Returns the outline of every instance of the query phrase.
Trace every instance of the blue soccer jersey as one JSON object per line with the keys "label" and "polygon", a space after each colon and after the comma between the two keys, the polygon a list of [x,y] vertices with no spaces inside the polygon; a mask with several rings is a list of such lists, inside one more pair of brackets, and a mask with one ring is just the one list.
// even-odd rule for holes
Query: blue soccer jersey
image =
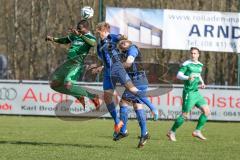
{"label": "blue soccer jersey", "polygon": [[99,45],[98,43],[97,49],[98,57],[103,61],[104,65],[104,76],[110,76],[110,69],[112,65],[112,55],[111,50],[114,48],[116,48],[116,45],[120,39],[121,35],[109,34],[107,37],[102,40],[101,41]]}
{"label": "blue soccer jersey", "polygon": [[[98,44],[98,50],[97,48],[99,58],[103,61],[104,65],[104,71],[103,88],[104,90],[115,89],[116,83],[116,82],[120,82],[122,84],[128,83],[126,82],[130,80],[130,79],[127,74],[120,61],[117,60],[119,58],[118,56],[119,52],[117,50],[117,44],[119,41],[121,37],[121,35],[110,34],[99,43],[101,44]],[[119,61],[117,63],[113,60],[115,60]]]}

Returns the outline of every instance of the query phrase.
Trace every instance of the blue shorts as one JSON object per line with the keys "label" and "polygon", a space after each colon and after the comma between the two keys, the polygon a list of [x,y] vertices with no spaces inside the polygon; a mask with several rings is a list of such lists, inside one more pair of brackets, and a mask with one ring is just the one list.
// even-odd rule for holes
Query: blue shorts
{"label": "blue shorts", "polygon": [[119,84],[124,85],[128,82],[132,80],[131,79],[124,68],[121,62],[116,62],[112,64],[111,68],[110,75],[105,74],[104,76],[103,83],[103,89],[106,90],[113,89],[113,91],[116,87],[116,83],[121,83]]}
{"label": "blue shorts", "polygon": [[[134,75],[129,74],[130,78],[131,78],[133,83],[139,90],[147,92],[148,85],[148,81],[146,76],[145,73],[146,72],[140,72],[142,73],[137,73]],[[122,99],[129,101],[133,103],[139,103],[143,104],[143,102],[136,96],[129,91],[127,90],[125,90],[122,96]]]}

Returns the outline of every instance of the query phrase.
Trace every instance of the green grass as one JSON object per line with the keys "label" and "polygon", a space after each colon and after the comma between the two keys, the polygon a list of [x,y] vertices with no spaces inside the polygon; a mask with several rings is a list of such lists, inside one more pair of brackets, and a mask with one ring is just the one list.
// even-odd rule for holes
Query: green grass
{"label": "green grass", "polygon": [[233,160],[239,159],[240,133],[240,123],[221,123],[211,122],[207,123],[205,130],[203,130],[204,134],[208,139],[207,141],[201,141],[192,137],[191,133],[194,129],[196,122],[187,122],[177,131],[177,142],[169,142],[165,136],[173,121],[157,121],[159,122],[148,121],[148,126],[151,138],[142,149],[137,149],[139,130],[138,125],[136,120],[130,120],[128,128],[130,135],[126,138],[117,142],[112,141],[113,124],[112,120],[97,119],[86,121],[64,121],[56,118],[34,117],[0,116],[0,160],[56,160],[77,160],[81,159],[100,160],[104,159],[109,160],[127,159],[132,160],[186,160]]}

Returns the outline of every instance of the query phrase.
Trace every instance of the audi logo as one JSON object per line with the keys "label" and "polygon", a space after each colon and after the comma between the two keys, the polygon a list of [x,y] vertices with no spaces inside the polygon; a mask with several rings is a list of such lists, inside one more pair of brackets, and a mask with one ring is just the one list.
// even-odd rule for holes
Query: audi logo
{"label": "audi logo", "polygon": [[13,100],[17,97],[17,93],[16,89],[12,88],[0,88],[0,100]]}

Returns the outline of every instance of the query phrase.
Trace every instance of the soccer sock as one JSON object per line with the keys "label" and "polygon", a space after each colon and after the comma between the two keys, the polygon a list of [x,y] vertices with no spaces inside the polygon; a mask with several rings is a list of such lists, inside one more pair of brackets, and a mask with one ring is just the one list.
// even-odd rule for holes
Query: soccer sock
{"label": "soccer sock", "polygon": [[157,110],[153,104],[152,104],[146,96],[146,91],[140,90],[138,92],[137,90],[136,96],[145,104],[149,107],[151,111],[156,111]]}
{"label": "soccer sock", "polygon": [[139,124],[139,125],[141,129],[141,136],[145,136],[147,132],[146,119],[146,117],[143,109],[139,109],[135,110],[136,114]]}
{"label": "soccer sock", "polygon": [[107,108],[109,112],[114,120],[115,124],[118,124],[119,123],[119,119],[117,115],[117,112],[114,102],[113,102],[109,104],[107,104]]}
{"label": "soccer sock", "polygon": [[95,95],[87,91],[83,88],[78,85],[74,84],[72,84],[72,86],[70,90],[69,91],[72,96],[77,97],[83,97],[81,96],[87,97],[91,99],[92,99],[96,96]]}
{"label": "soccer sock", "polygon": [[207,116],[205,114],[201,114],[199,118],[197,126],[196,125],[196,130],[201,130],[207,121]]}
{"label": "soccer sock", "polygon": [[120,120],[122,120],[124,124],[121,129],[120,132],[122,133],[126,133],[127,129],[128,114],[128,110],[127,106],[120,106]]}
{"label": "soccer sock", "polygon": [[84,89],[81,87],[76,85],[72,85],[71,89],[66,89],[64,85],[60,85],[62,86],[54,87],[53,88],[54,90],[61,93],[65,94],[70,95],[77,98],[82,97],[82,96],[87,97],[91,99],[95,97],[95,95],[88,92]]}
{"label": "soccer sock", "polygon": [[60,93],[67,94],[67,95],[71,95],[68,89],[65,88],[64,85],[63,85],[56,87],[52,87],[52,89]]}
{"label": "soccer sock", "polygon": [[175,121],[174,125],[172,126],[171,131],[176,132],[177,129],[183,124],[185,120],[183,116],[181,114]]}
{"label": "soccer sock", "polygon": [[156,108],[150,101],[147,97],[142,97],[141,101],[143,101],[149,108],[152,112],[156,112],[158,110]]}

